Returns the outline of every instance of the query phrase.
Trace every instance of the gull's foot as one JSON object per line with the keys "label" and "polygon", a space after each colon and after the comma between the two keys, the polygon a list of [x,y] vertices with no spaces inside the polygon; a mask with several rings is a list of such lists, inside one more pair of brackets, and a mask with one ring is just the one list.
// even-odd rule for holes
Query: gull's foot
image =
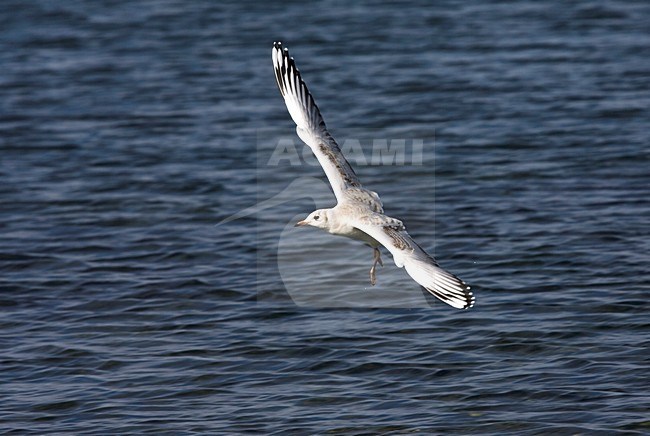
{"label": "gull's foot", "polygon": [[379,264],[383,267],[383,262],[381,258],[381,254],[379,249],[375,247],[373,253],[373,265],[370,270],[370,282],[373,287],[376,283],[376,265]]}
{"label": "gull's foot", "polygon": [[381,257],[381,253],[379,249],[375,247],[373,253],[373,268],[379,263],[382,267],[384,266]]}
{"label": "gull's foot", "polygon": [[376,282],[376,276],[375,267],[374,264],[370,271],[370,282],[372,286],[375,286]]}

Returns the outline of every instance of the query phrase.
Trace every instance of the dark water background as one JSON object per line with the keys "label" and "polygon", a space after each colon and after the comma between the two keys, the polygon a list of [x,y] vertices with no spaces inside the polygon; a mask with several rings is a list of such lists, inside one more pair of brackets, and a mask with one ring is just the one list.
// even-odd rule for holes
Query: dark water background
{"label": "dark water background", "polygon": [[[95,2],[4,1],[0,13],[0,431],[11,434],[238,433],[437,434],[647,434],[650,430],[649,200],[650,8],[647,2],[544,2],[517,0],[486,2],[329,2],[313,5],[302,2]],[[385,309],[303,307],[294,303],[279,274],[278,238],[295,215],[310,212],[314,202],[303,198],[215,228],[215,223],[304,177],[321,177],[320,169],[308,166],[273,168],[263,166],[279,137],[295,138],[292,124],[274,83],[269,50],[276,39],[290,47],[336,138],[435,138],[435,148],[425,147],[422,166],[357,166],[362,181],[382,195],[388,213],[404,218],[412,234],[450,269],[475,286],[477,306],[463,313],[441,304]],[[334,239],[307,230],[295,237],[306,241],[296,255],[293,288],[307,288],[341,272],[331,288],[334,294],[355,280],[364,286],[371,254],[356,243],[337,240],[333,259],[321,257],[318,243]],[[379,274],[385,290],[420,296],[418,288],[389,261]],[[384,280],[397,273],[401,283]]]}

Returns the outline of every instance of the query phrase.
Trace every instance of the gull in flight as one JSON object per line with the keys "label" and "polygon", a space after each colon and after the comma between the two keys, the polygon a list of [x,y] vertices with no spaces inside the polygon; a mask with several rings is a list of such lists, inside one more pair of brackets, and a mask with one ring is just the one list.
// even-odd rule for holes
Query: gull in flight
{"label": "gull in flight", "polygon": [[467,309],[474,305],[475,299],[468,285],[456,276],[441,268],[433,257],[428,254],[410,237],[402,221],[385,215],[382,203],[378,194],[363,187],[354,171],[343,155],[337,143],[328,131],[318,108],[287,49],[279,41],[273,44],[272,57],[277,83],[291,117],[297,126],[297,134],[311,149],[325,172],[337,200],[337,205],[332,208],[315,210],[295,226],[311,226],[322,229],[332,234],[362,241],[373,249],[373,262],[370,272],[370,283],[376,285],[376,264],[383,265],[378,247],[382,245],[392,254],[395,264],[406,271],[416,282],[440,300],[458,309]]}

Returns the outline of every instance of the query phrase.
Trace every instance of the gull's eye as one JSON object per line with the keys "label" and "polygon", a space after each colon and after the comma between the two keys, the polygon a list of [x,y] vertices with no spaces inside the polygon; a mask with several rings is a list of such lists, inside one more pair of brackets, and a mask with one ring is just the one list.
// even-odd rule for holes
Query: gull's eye
{"label": "gull's eye", "polygon": [[314,218],[315,221],[318,221],[319,220],[319,216],[317,214]]}

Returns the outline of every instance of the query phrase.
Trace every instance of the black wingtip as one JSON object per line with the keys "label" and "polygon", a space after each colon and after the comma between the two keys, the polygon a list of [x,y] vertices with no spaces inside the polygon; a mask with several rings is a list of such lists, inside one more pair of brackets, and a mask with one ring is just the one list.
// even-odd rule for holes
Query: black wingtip
{"label": "black wingtip", "polygon": [[457,301],[459,300],[458,296],[454,297],[435,289],[432,289],[421,286],[420,287],[424,293],[430,295],[447,304],[460,310],[466,310],[470,309],[474,307],[476,301],[475,297],[469,287],[463,282],[465,286],[463,290],[464,297],[465,303],[463,307],[456,307],[450,302],[455,300]]}
{"label": "black wingtip", "polygon": [[287,53],[288,51],[288,49],[284,47],[283,46],[281,41],[278,41],[273,43],[273,48],[282,51],[283,53]]}
{"label": "black wingtip", "polygon": [[289,49],[285,47],[283,47],[282,42],[278,41],[273,43],[273,48],[280,51],[282,55],[282,57],[288,59],[289,61],[293,60],[293,58],[289,56]]}

